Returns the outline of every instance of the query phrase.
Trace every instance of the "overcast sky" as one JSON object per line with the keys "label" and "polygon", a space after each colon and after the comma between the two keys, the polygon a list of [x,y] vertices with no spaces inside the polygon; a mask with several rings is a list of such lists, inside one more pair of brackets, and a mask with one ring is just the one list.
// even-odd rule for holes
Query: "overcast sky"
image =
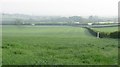
{"label": "overcast sky", "polygon": [[87,16],[91,15],[104,16],[117,16],[118,12],[118,1],[120,0],[0,0],[0,4],[2,12],[7,13],[16,13],[23,14],[38,15],[43,15],[54,16],[52,15],[57,16],[71,16],[75,15],[80,16]]}

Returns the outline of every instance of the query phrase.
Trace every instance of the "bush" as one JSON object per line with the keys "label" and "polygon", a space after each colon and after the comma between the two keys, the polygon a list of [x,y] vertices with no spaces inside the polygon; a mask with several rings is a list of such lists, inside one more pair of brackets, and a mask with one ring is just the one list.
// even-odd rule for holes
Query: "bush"
{"label": "bush", "polygon": [[100,38],[109,37],[109,33],[101,32],[100,33]]}
{"label": "bush", "polygon": [[120,31],[117,31],[110,33],[110,37],[113,38],[120,38]]}

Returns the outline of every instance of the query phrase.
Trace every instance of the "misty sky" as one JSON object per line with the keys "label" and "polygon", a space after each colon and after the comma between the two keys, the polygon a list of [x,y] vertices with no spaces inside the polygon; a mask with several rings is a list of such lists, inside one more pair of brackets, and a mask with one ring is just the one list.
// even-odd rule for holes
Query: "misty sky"
{"label": "misty sky", "polygon": [[0,5],[1,7],[0,12],[9,13],[13,13],[26,14],[35,15],[39,15],[46,16],[44,15],[51,16],[71,16],[75,15],[80,16],[87,16],[91,15],[104,16],[117,16],[118,12],[118,1],[120,0],[0,0]]}

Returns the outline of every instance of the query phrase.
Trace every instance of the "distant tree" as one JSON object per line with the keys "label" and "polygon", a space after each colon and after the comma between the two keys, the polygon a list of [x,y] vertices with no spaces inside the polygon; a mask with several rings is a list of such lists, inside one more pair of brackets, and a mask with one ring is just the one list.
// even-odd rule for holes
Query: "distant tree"
{"label": "distant tree", "polygon": [[94,17],[93,16],[89,16],[89,18],[88,18],[90,22],[94,22]]}
{"label": "distant tree", "polygon": [[16,19],[15,21],[15,25],[22,25],[23,23],[24,22],[20,19]]}
{"label": "distant tree", "polygon": [[73,23],[76,22],[84,23],[85,19],[80,16],[71,16],[73,17],[69,17],[70,22],[69,20],[69,22]]}
{"label": "distant tree", "polygon": [[23,28],[22,24],[23,25],[24,24],[23,20],[19,19],[16,19],[15,21],[15,25],[19,28]]}

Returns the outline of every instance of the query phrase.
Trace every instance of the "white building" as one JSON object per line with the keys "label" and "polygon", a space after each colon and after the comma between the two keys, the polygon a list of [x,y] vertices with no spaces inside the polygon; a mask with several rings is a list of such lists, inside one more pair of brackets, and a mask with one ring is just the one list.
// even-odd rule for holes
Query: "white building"
{"label": "white building", "polygon": [[32,23],[31,25],[33,26],[36,25]]}
{"label": "white building", "polygon": [[116,23],[114,22],[97,22],[100,24],[112,23]]}
{"label": "white building", "polygon": [[88,25],[92,25],[94,23],[88,23]]}
{"label": "white building", "polygon": [[81,22],[74,22],[75,24],[79,24]]}

